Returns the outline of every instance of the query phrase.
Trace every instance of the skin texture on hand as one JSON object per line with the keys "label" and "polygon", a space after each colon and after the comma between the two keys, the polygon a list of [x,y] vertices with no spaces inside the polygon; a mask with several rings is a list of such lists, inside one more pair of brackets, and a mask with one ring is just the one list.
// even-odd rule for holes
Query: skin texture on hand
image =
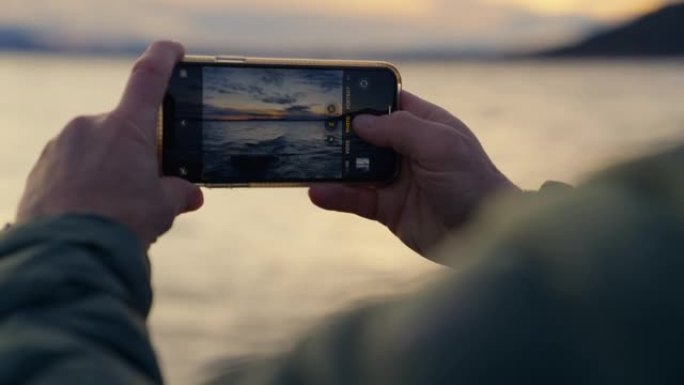
{"label": "skin texture on hand", "polygon": [[473,133],[458,119],[443,109],[407,92],[403,92],[401,110],[386,116],[359,116],[354,121],[355,132],[363,139],[377,146],[394,148],[403,158],[399,177],[391,185],[380,187],[357,187],[337,185],[313,186],[309,192],[312,202],[323,209],[353,213],[384,224],[408,246],[423,255],[450,231],[463,225],[482,201],[497,191],[506,190],[519,190],[494,165]]}
{"label": "skin texture on hand", "polygon": [[30,174],[17,213],[17,224],[45,216],[74,213],[99,215],[119,221],[132,229],[146,248],[169,229],[178,214],[199,209],[204,201],[199,188],[180,178],[160,176],[156,154],[156,127],[159,108],[175,63],[183,57],[184,49],[180,44],[172,42],[156,42],[150,46],[135,64],[120,103],[112,112],[98,116],[78,117],[71,121],[55,139],[48,143]]}

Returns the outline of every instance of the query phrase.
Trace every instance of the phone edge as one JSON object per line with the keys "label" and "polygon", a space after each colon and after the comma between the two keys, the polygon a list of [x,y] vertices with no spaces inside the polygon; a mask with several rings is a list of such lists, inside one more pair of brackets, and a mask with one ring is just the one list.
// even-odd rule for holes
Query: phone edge
{"label": "phone edge", "polygon": [[[238,56],[221,56],[187,55],[180,62],[205,63],[255,64],[264,65],[297,65],[301,66],[334,67],[343,66],[361,68],[381,68],[390,69],[397,80],[396,96],[398,109],[401,110],[402,77],[397,67],[392,63],[385,61],[317,59],[293,58],[244,57]],[[210,188],[268,187],[305,187],[325,183],[336,183],[334,182],[267,182],[245,183],[192,183],[198,186]],[[159,106],[156,131],[156,149],[159,175],[163,177],[163,103]],[[401,170],[401,155],[397,154],[397,163],[394,174],[386,180],[375,182],[338,182],[350,185],[361,185],[378,186],[387,185],[397,178]]]}

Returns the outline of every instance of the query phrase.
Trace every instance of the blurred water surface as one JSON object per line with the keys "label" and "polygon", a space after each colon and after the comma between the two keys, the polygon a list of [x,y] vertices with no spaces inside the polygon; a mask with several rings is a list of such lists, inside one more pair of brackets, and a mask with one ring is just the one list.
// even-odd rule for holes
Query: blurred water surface
{"label": "blurred water surface", "polygon": [[[441,269],[407,250],[379,225],[352,216],[323,212],[311,206],[303,189],[206,190],[206,205],[201,212],[178,219],[172,231],[151,249],[156,297],[149,325],[169,384],[198,384],[206,375],[206,365],[221,357],[238,357],[285,349],[300,335],[325,316],[362,301],[412,290]],[[480,138],[493,159],[510,178],[524,188],[533,189],[549,179],[577,182],[594,169],[652,150],[681,143],[684,138],[684,66],[682,61],[455,63],[399,63],[406,88],[441,105],[465,120]],[[133,60],[121,59],[0,54],[0,219],[11,220],[27,174],[43,146],[73,115],[104,112],[116,103]]]}

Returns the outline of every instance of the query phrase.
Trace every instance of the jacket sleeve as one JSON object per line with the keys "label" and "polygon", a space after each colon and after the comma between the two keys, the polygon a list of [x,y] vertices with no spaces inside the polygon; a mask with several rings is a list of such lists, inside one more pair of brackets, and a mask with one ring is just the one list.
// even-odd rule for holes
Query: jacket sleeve
{"label": "jacket sleeve", "polygon": [[43,219],[3,232],[0,239],[0,384],[104,384],[161,384],[162,380],[154,352],[150,344],[145,322],[152,300],[146,255],[136,237],[124,226],[100,217],[79,215],[70,215]]}
{"label": "jacket sleeve", "polygon": [[440,282],[412,296],[365,307],[334,318],[296,346],[290,353],[272,360],[227,367],[214,384],[264,385],[269,384],[334,384],[415,385],[524,383],[529,384],[568,383],[603,384],[684,383],[684,370],[681,361],[684,338],[684,279],[684,173],[684,149],[619,167],[571,191],[559,191],[533,196],[518,195],[505,202],[492,205],[467,231],[446,241],[437,253],[456,261],[460,268],[445,275]]}

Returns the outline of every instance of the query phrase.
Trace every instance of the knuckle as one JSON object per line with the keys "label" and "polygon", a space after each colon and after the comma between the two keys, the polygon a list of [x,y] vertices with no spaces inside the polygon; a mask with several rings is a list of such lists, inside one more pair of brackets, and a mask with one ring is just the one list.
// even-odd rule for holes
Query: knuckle
{"label": "knuckle", "polygon": [[155,49],[173,51],[178,51],[181,49],[181,45],[178,43],[172,40],[158,40],[154,42],[150,45],[150,49]]}
{"label": "knuckle", "polygon": [[111,131],[116,133],[117,137],[121,139],[125,138],[141,144],[145,146],[145,147],[154,146],[154,143],[144,134],[144,129],[134,122],[124,114],[117,110],[116,110],[109,113],[105,119],[111,129]]}
{"label": "knuckle", "polygon": [[413,116],[410,112],[406,111],[396,111],[390,115],[386,115],[379,120],[378,119],[378,124],[385,127],[395,129],[408,129],[411,127],[415,126]]}
{"label": "knuckle", "polygon": [[62,135],[70,136],[73,135],[81,135],[92,127],[94,123],[94,118],[90,116],[85,116],[81,115],[74,118],[67,124],[62,132]]}
{"label": "knuckle", "polygon": [[120,131],[126,131],[134,126],[135,126],[126,115],[117,110],[115,110],[107,115],[106,120],[109,126],[111,126],[113,130]]}
{"label": "knuckle", "polygon": [[393,113],[388,118],[394,122],[407,122],[413,120],[414,115],[407,111],[403,110],[400,110]]}
{"label": "knuckle", "polygon": [[437,106],[429,112],[427,119],[433,121],[442,122],[446,124],[451,124],[455,125],[462,124],[459,119],[447,110],[441,107]]}
{"label": "knuckle", "polygon": [[440,127],[442,129],[436,130],[435,134],[437,146],[436,152],[441,155],[453,155],[455,152],[460,154],[467,145],[464,140],[464,139],[459,133],[454,130],[447,127]]}
{"label": "knuckle", "polygon": [[159,77],[163,76],[163,71],[161,67],[154,61],[147,57],[140,57],[134,64],[132,70],[132,74],[140,74],[143,76],[150,76]]}
{"label": "knuckle", "polygon": [[74,129],[82,129],[87,127],[91,125],[94,119],[90,116],[81,115],[74,117],[67,125],[67,127],[71,127]]}
{"label": "knuckle", "polygon": [[163,40],[158,40],[151,43],[150,48],[151,50],[155,50],[159,49],[164,50],[176,50],[180,48],[180,47],[179,43],[169,40],[161,39]]}

